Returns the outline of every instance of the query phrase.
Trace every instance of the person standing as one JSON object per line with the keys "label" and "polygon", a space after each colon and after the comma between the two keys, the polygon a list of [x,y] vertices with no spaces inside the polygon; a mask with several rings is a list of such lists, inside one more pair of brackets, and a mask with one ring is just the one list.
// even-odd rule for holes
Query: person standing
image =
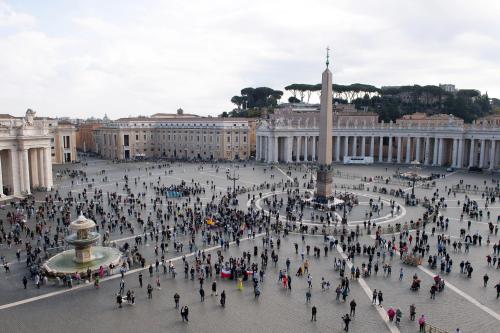
{"label": "person standing", "polygon": [[350,302],[350,316],[353,317],[355,316],[355,312],[357,304],[356,303],[354,299]]}
{"label": "person standing", "polygon": [[306,303],[310,303],[311,299],[311,292],[312,291],[308,290],[306,292]]}
{"label": "person standing", "polygon": [[495,286],[497,294],[496,298],[498,299],[500,295],[500,280]]}
{"label": "person standing", "polygon": [[378,297],[379,306],[382,307],[383,297],[382,291],[380,290],[378,291],[378,295],[377,299]]}
{"label": "person standing", "polygon": [[222,307],[225,307],[226,299],[226,294],[224,289],[221,294],[220,303]]}
{"label": "person standing", "polygon": [[139,273],[138,279],[139,281],[140,288],[144,287],[143,286],[143,277],[142,273]]}
{"label": "person standing", "polygon": [[317,310],[316,306],[313,305],[311,312],[312,310],[312,314],[311,321],[316,321]]}
{"label": "person standing", "polygon": [[175,308],[178,309],[179,307],[179,303],[180,297],[178,293],[176,293],[174,294],[174,298]]}
{"label": "person standing", "polygon": [[414,304],[411,304],[410,307],[410,320],[413,321],[415,320],[416,310],[416,308]]}
{"label": "person standing", "polygon": [[218,296],[217,291],[217,284],[215,280],[212,284],[212,291],[211,295],[213,296],[215,293],[215,296]]}
{"label": "person standing", "polygon": [[180,312],[183,322],[186,321],[186,322],[190,321],[188,319],[189,310],[187,306],[183,306],[180,311]]}
{"label": "person standing", "polygon": [[27,290],[27,285],[28,281],[26,277],[27,276],[23,276],[22,282],[25,290],[26,288]]}

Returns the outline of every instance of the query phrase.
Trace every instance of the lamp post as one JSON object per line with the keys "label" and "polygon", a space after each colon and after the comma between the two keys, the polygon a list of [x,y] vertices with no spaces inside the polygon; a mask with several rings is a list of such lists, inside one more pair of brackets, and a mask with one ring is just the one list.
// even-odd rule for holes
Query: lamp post
{"label": "lamp post", "polygon": [[239,180],[239,174],[237,177],[235,174],[235,170],[233,170],[233,176],[228,175],[228,179],[232,181],[233,181],[233,198],[237,197],[236,196],[236,189],[235,184],[236,180]]}
{"label": "lamp post", "polygon": [[347,216],[346,207],[347,191],[345,191],[343,206],[343,211],[342,224],[345,225],[347,224]]}

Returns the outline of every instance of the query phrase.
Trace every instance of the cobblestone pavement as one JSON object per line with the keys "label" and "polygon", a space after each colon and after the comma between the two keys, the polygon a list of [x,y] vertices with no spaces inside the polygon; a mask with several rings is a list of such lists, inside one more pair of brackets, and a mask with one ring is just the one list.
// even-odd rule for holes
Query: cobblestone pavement
{"label": "cobblestone pavement", "polygon": [[[254,298],[251,282],[246,282],[243,291],[237,290],[235,282],[218,280],[218,290],[226,289],[228,306],[221,308],[216,297],[210,297],[210,281],[205,282],[206,302],[200,302],[198,293],[199,283],[184,278],[180,260],[175,261],[179,274],[176,278],[160,273],[161,290],[154,290],[152,300],[147,300],[146,289],[139,289],[137,268],[126,274],[126,289],[136,290],[136,305],[118,308],[114,302],[120,278],[116,275],[101,282],[101,288],[97,290],[90,285],[80,285],[70,289],[51,285],[36,289],[31,280],[26,291],[22,288],[21,278],[26,272],[25,263],[16,263],[15,250],[0,243],[0,254],[10,262],[11,273],[0,272],[0,319],[2,332],[50,332],[61,331],[84,332],[135,332],[139,331],[156,332],[252,332],[291,331],[338,332],[342,330],[341,316],[349,311],[349,305],[335,300],[335,289],[339,282],[338,272],[333,270],[333,258],[342,256],[338,251],[331,251],[327,257],[308,257],[313,283],[311,304],[305,303],[306,277],[292,277],[292,292],[286,291],[277,283],[278,271],[285,268],[286,258],[292,260],[291,272],[295,272],[301,264],[300,254],[295,253],[294,242],[304,246],[299,235],[292,234],[282,240],[277,268],[271,262],[267,268],[260,298]],[[428,293],[433,279],[424,270],[430,269],[424,261],[422,268],[403,265],[397,256],[385,259],[392,264],[392,275],[385,278],[382,271],[363,280],[367,288],[362,287],[362,282],[351,281],[351,291],[346,303],[354,299],[358,304],[355,317],[350,327],[352,332],[417,332],[417,323],[409,320],[408,307],[413,302],[417,308],[417,316],[424,313],[429,323],[451,332],[458,327],[464,332],[498,332],[500,305],[493,287],[500,279],[499,271],[486,265],[486,255],[492,253],[492,245],[486,246],[489,222],[485,215],[481,221],[473,221],[470,232],[483,235],[482,246],[472,246],[469,253],[451,253],[454,263],[452,272],[444,277],[458,292],[448,287],[431,301]],[[85,168],[89,177],[97,183],[90,189],[86,183],[76,182],[72,185],[68,178],[57,179],[56,184],[63,197],[69,190],[76,194],[84,189],[123,192],[123,175],[127,174],[130,180],[140,175],[140,182],[135,188],[132,181],[132,191],[143,191],[142,181],[148,185],[147,196],[148,210],[152,210],[149,200],[155,196],[149,184],[159,179],[164,184],[179,184],[181,180],[198,182],[206,186],[207,192],[199,198],[204,203],[209,202],[213,195],[221,195],[233,183],[226,178],[225,169],[234,167],[230,164],[221,164],[218,171],[207,163],[201,171],[198,164],[174,164],[172,174],[165,175],[164,169],[144,170],[155,164],[145,163],[113,164],[105,161],[91,160]],[[446,235],[458,240],[461,228],[467,228],[467,216],[462,223],[457,200],[464,201],[465,193],[445,195],[445,186],[455,185],[461,178],[466,183],[483,187],[485,181],[490,186],[493,176],[455,172],[436,182],[436,188],[427,189],[416,188],[417,197],[430,197],[437,188],[446,197],[448,208],[441,213],[451,221]],[[302,184],[308,177],[307,168],[302,166],[272,168],[263,165],[239,164],[236,172],[241,177],[236,184],[250,188],[266,182],[270,184],[288,180],[287,171]],[[392,176],[396,171],[396,167],[381,165],[368,166],[335,166],[344,175],[333,178],[337,188],[357,186],[364,181],[361,177]],[[366,289],[370,292],[375,289],[384,291],[384,311],[391,307],[400,308],[404,315],[399,329],[385,321],[371,301]],[[385,184],[366,182],[362,192],[386,200],[394,200],[404,207],[403,199],[372,192],[373,186],[410,191],[410,186],[398,183]],[[240,256],[243,251],[252,251],[256,244],[262,250],[261,237],[254,240],[243,240],[239,247],[233,243],[224,257]],[[177,291],[181,296],[181,305],[188,305],[190,309],[189,324],[183,323],[173,303],[173,295]],[[396,221],[401,222],[419,219],[424,211],[423,207],[405,207],[405,214]],[[265,188],[238,196],[240,208],[246,209],[249,198],[270,192],[270,188]],[[469,260],[475,269],[470,279],[459,273],[459,264],[463,260]],[[121,234],[118,230],[110,235],[119,245],[126,241],[133,242],[132,236],[128,231]],[[364,220],[365,207],[361,204],[348,216],[349,220]],[[324,247],[323,237],[305,236],[305,245]],[[411,278],[416,273],[422,279],[422,288],[417,292],[410,291]],[[154,259],[154,247],[152,242],[141,247],[141,252],[149,259]],[[493,224],[500,213],[499,200],[489,207]],[[374,245],[374,240],[365,233],[358,239],[361,244]],[[155,283],[156,273],[150,278],[147,269],[144,273],[144,285]],[[321,277],[331,282],[330,290],[322,291],[320,285]],[[310,322],[312,304],[318,308],[318,321]],[[430,237],[431,253],[436,253],[437,231],[436,236]],[[479,194],[469,193],[480,205],[484,210],[484,201]],[[177,259],[182,255],[170,248],[167,257]],[[105,169],[109,182],[103,182],[97,171]],[[368,257],[355,257],[354,266],[360,266]],[[488,288],[483,288],[483,276],[486,272],[490,277]],[[425,169],[421,171],[446,173],[441,169]],[[44,201],[44,193],[37,193],[36,200]],[[494,233],[490,238],[492,244],[500,239]],[[0,217],[5,221],[6,209],[0,211]],[[185,246],[186,253],[188,238],[180,237]],[[404,273],[403,280],[399,280],[400,267]],[[211,183],[217,187],[214,192],[209,190]],[[174,199],[183,203],[187,199]],[[388,218],[387,223],[397,222]],[[76,165],[71,168],[84,168]]]}

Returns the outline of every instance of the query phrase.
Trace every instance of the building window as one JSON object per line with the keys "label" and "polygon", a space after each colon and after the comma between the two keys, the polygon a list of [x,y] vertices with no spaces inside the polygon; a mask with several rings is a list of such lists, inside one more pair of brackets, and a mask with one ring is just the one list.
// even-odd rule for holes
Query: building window
{"label": "building window", "polygon": [[63,140],[64,148],[66,149],[70,148],[70,137],[68,136],[63,136]]}

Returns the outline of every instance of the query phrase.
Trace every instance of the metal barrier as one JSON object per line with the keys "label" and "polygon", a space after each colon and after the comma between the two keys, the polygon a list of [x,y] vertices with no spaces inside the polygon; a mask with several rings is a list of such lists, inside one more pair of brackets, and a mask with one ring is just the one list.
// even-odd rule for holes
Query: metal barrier
{"label": "metal barrier", "polygon": [[428,324],[426,324],[425,328],[425,332],[428,333],[449,333],[448,331],[444,330],[432,325]]}

